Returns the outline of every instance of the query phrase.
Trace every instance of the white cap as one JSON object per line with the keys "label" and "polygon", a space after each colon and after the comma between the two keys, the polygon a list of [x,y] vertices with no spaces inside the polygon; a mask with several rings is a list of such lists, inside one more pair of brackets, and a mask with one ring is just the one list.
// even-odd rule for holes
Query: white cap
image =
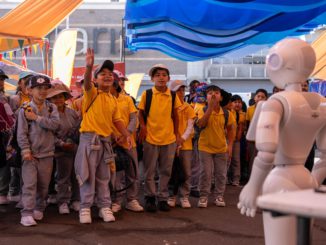
{"label": "white cap", "polygon": [[152,67],[149,71],[148,73],[151,78],[152,76],[152,74],[155,69],[160,68],[166,70],[169,76],[169,69],[163,64],[157,64],[153,66]]}
{"label": "white cap", "polygon": [[172,91],[176,92],[180,87],[185,86],[186,86],[186,83],[184,81],[178,80],[173,80],[175,81],[171,81],[169,84],[169,89]]}

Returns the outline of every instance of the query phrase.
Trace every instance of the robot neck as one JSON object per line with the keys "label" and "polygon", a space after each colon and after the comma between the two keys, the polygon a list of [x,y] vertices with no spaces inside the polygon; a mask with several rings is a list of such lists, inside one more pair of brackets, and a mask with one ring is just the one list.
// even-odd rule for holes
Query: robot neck
{"label": "robot neck", "polygon": [[302,90],[301,83],[288,83],[285,87],[285,91],[294,91],[301,92]]}

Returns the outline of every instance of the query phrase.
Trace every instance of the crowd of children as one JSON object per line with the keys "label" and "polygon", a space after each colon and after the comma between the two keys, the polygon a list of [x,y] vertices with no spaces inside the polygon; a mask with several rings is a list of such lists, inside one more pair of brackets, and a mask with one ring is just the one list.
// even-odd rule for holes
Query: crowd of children
{"label": "crowd of children", "polygon": [[[168,211],[179,204],[182,208],[192,208],[189,199],[190,194],[199,198],[196,206],[203,208],[208,207],[208,196],[212,193],[215,205],[221,207],[227,206],[224,197],[226,185],[240,186],[241,181],[245,182],[241,159],[242,143],[247,124],[252,117],[257,102],[267,99],[267,92],[262,89],[256,91],[255,104],[249,108],[246,116],[241,97],[237,95],[232,95],[215,85],[208,85],[195,80],[190,85],[190,94],[185,97],[186,83],[180,80],[170,81],[169,69],[165,65],[159,64],[152,67],[149,72],[154,87],[143,92],[138,107],[124,89],[124,75],[115,71],[113,61],[105,60],[93,73],[94,51],[88,48],[86,56],[86,70],[83,81],[83,95],[68,106],[66,102],[72,98],[69,90],[60,80],[51,80],[45,76],[24,72],[20,75],[18,93],[10,98],[4,95],[3,82],[8,77],[0,70],[0,116],[1,133],[0,204],[5,204],[9,201],[16,201],[21,209],[21,225],[32,226],[43,217],[47,202],[50,181],[54,176],[58,210],[59,214],[68,214],[72,209],[79,212],[79,223],[92,223],[91,206],[97,206],[101,218],[106,222],[115,222],[114,214],[123,208],[136,212]],[[144,185],[144,208],[139,198],[140,181],[139,158],[142,154]],[[249,142],[251,153],[254,157],[254,142]]]}

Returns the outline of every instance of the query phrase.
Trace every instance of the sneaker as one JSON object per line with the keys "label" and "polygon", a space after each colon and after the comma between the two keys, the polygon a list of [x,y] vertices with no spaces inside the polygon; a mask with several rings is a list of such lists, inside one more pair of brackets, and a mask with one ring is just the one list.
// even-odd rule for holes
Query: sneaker
{"label": "sneaker", "polygon": [[110,208],[106,207],[107,208],[101,208],[99,211],[99,217],[103,218],[103,221],[106,222],[113,222],[115,221],[115,217],[114,217],[112,212]]}
{"label": "sneaker", "polygon": [[16,202],[16,203],[20,201],[20,195],[16,195],[12,196],[13,195],[8,195],[7,198],[10,202]]}
{"label": "sneaker", "polygon": [[39,220],[39,221],[43,219],[44,215],[43,212],[42,212],[38,210],[34,210],[33,213],[33,217],[35,220]]}
{"label": "sneaker", "polygon": [[180,198],[180,203],[182,208],[191,208],[191,205],[188,198]]}
{"label": "sneaker", "polygon": [[143,212],[144,210],[144,208],[139,204],[138,200],[135,199],[135,200],[130,201],[127,203],[125,208],[128,210],[135,212]]}
{"label": "sneaker", "polygon": [[70,212],[69,208],[67,203],[62,203],[59,207],[59,214],[69,214]]}
{"label": "sneaker", "polygon": [[200,208],[206,208],[208,204],[208,200],[207,197],[200,197],[198,203],[197,207],[198,206]]}
{"label": "sneaker", "polygon": [[32,216],[23,216],[22,218],[21,216],[21,219],[20,223],[24,226],[28,227],[29,226],[33,226],[37,225],[37,223]]}
{"label": "sneaker", "polygon": [[226,205],[225,200],[224,202],[224,197],[220,196],[216,198],[215,202],[216,206],[221,207],[225,207]]}
{"label": "sneaker", "polygon": [[145,210],[148,212],[156,212],[157,210],[156,201],[155,197],[145,197]]}
{"label": "sneaker", "polygon": [[170,207],[174,208],[176,205],[176,197],[175,196],[171,196],[170,198],[169,196],[167,203]]}
{"label": "sneaker", "polygon": [[84,209],[80,209],[79,214],[79,222],[83,224],[87,224],[92,223],[91,214],[91,210],[88,208],[82,208]]}
{"label": "sneaker", "polygon": [[167,202],[168,201],[159,201],[158,206],[159,210],[165,212],[170,211],[170,207]]}
{"label": "sneaker", "polygon": [[71,209],[76,212],[79,212],[80,208],[80,202],[78,201],[73,201],[70,206],[70,210]]}
{"label": "sneaker", "polygon": [[47,203],[50,204],[57,204],[57,202],[56,195],[49,195],[48,200],[47,198]]}
{"label": "sneaker", "polygon": [[112,204],[111,208],[112,212],[116,213],[119,212],[122,208],[120,204],[118,203],[112,203]]}
{"label": "sneaker", "polygon": [[190,195],[194,197],[199,198],[200,196],[200,192],[197,190],[193,190],[195,189],[191,190]]}
{"label": "sneaker", "polygon": [[9,203],[9,202],[7,198],[7,196],[1,195],[0,198],[0,205],[10,204]]}

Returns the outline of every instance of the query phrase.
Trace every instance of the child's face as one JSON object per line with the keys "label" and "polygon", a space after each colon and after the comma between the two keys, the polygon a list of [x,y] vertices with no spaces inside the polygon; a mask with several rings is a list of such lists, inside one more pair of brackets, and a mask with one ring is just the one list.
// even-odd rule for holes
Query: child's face
{"label": "child's face", "polygon": [[216,90],[211,90],[207,92],[207,100],[208,102],[212,99],[213,95],[217,100],[219,103],[222,99],[220,91]]}
{"label": "child's face", "polygon": [[254,99],[256,104],[257,103],[260,101],[265,101],[267,98],[263,92],[259,92],[255,95]]}
{"label": "child's face", "polygon": [[97,74],[97,78],[95,78],[95,82],[98,84],[98,88],[102,90],[108,90],[113,84],[114,79],[113,74],[114,73],[109,70],[110,69],[104,68]]}
{"label": "child's face", "polygon": [[124,79],[119,79],[119,86],[120,86],[123,91],[125,87],[125,83]]}
{"label": "child's face", "polygon": [[56,95],[52,97],[51,97],[50,101],[52,102],[50,103],[53,103],[59,108],[63,107],[65,104],[65,97],[63,93]]}
{"label": "child's face", "polygon": [[28,95],[28,90],[25,84],[26,79],[22,79],[19,84],[20,87],[22,92],[27,95]]}
{"label": "child's face", "polygon": [[182,101],[184,100],[185,92],[185,86],[181,86],[176,92],[176,93],[178,96],[181,102]]}
{"label": "child's face", "polygon": [[301,82],[302,92],[308,92],[309,90],[309,86],[307,82],[306,81],[302,83]]}
{"label": "child's face", "polygon": [[240,111],[242,108],[242,101],[240,100],[236,100],[232,102],[233,104],[233,109],[236,111]]}
{"label": "child's face", "polygon": [[29,88],[29,93],[33,98],[35,100],[41,101],[41,102],[46,100],[46,99],[48,92],[48,88],[49,90],[48,86],[37,86],[33,88]]}
{"label": "child's face", "polygon": [[157,70],[155,73],[152,77],[153,78],[151,78],[154,83],[156,87],[162,87],[162,88],[166,87],[168,82],[170,79],[169,75],[168,75],[167,71],[162,69],[163,70]]}

